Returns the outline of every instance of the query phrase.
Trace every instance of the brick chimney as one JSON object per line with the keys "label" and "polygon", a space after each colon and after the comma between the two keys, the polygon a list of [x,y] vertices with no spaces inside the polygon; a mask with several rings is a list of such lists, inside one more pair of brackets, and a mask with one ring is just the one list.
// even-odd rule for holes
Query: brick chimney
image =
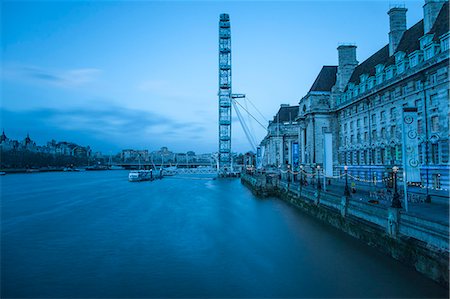
{"label": "brick chimney", "polygon": [[392,56],[395,52],[398,45],[403,35],[407,28],[406,19],[406,15],[407,9],[403,7],[392,7],[388,12],[390,24],[389,41],[389,55]]}
{"label": "brick chimney", "polygon": [[355,68],[358,64],[358,61],[356,59],[356,45],[341,45],[337,48],[338,52],[338,66],[336,82],[335,86],[338,90],[343,91],[349,80]]}
{"label": "brick chimney", "polygon": [[425,3],[423,7],[424,17],[424,34],[428,33],[431,29],[442,7],[445,2],[445,0],[425,0]]}

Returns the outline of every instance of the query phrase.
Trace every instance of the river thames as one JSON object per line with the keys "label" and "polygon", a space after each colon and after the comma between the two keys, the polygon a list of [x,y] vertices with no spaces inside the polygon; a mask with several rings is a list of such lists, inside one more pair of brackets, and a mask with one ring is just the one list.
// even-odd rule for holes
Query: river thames
{"label": "river thames", "polygon": [[94,172],[51,173],[5,175],[1,180],[1,297],[64,297],[90,298],[149,297],[423,297],[448,297],[448,291],[432,281],[368,246],[276,199],[257,199],[236,179],[215,180],[195,177],[186,178],[172,177],[151,182],[133,183],[127,182],[127,171],[100,171]]}

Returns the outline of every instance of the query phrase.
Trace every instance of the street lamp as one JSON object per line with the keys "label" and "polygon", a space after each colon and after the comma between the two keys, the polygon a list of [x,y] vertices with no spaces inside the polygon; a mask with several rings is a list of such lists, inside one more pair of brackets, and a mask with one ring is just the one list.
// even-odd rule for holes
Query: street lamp
{"label": "street lamp", "polygon": [[397,208],[401,208],[402,206],[400,200],[400,196],[397,189],[397,173],[399,169],[396,165],[392,168],[393,172],[393,176],[394,192],[391,207]]}
{"label": "street lamp", "polygon": [[321,190],[320,175],[320,165],[317,165],[317,189],[320,190]]}
{"label": "street lamp", "polygon": [[302,185],[304,184],[303,175],[303,165],[300,165],[300,184]]}
{"label": "street lamp", "polygon": [[345,183],[344,196],[346,197],[350,197],[350,192],[348,186],[348,166],[344,166],[345,174]]}
{"label": "street lamp", "polygon": [[287,165],[287,178],[289,184],[291,180],[291,176],[290,165]]}

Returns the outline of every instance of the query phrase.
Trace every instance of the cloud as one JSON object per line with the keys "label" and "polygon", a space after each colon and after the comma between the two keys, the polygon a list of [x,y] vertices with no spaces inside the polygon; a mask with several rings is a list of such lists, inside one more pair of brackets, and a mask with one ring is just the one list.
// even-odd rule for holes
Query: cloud
{"label": "cloud", "polygon": [[2,76],[5,79],[19,80],[23,82],[30,83],[43,84],[66,88],[76,87],[96,81],[101,72],[101,69],[91,68],[74,69],[64,70],[53,70],[32,66],[15,66],[4,68]]}
{"label": "cloud", "polygon": [[216,137],[208,135],[207,127],[201,123],[195,122],[182,122],[171,119],[162,114],[117,106],[109,106],[88,109],[84,108],[68,109],[52,109],[46,108],[30,110],[13,111],[2,108],[2,125],[13,138],[22,138],[29,132],[41,145],[51,139],[72,141],[84,145],[90,145],[96,150],[108,151],[112,149],[117,150],[125,148],[146,148],[152,150],[165,145],[182,151],[189,149],[200,151],[206,151],[198,141],[205,140]]}

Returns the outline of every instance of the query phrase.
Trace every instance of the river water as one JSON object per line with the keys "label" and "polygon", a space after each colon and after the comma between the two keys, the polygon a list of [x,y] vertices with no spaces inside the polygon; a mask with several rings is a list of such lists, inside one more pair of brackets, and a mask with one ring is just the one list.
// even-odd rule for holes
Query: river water
{"label": "river water", "polygon": [[448,297],[448,291],[430,280],[388,257],[277,199],[257,199],[236,179],[218,180],[174,177],[152,182],[128,183],[126,171],[100,171],[94,172],[26,174],[7,175],[1,178],[1,297],[82,297],[86,298],[113,297],[430,297]]}

